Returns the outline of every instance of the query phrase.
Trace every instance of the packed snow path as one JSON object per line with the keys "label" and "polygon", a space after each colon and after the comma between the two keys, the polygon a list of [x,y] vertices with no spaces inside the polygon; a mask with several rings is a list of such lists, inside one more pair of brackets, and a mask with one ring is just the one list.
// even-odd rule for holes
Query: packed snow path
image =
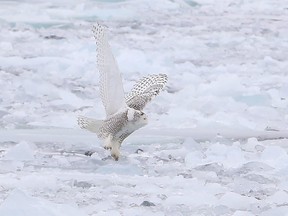
{"label": "packed snow path", "polygon": [[[0,6],[0,206],[0,216],[43,216],[158,215],[222,215],[244,216],[255,215],[267,216],[288,214],[288,180],[288,131],[288,31],[287,26],[288,18],[287,1],[265,0],[260,2],[223,0],[219,1],[163,0],[112,1],[94,0],[33,1],[1,1]],[[96,52],[91,26],[98,20],[109,27],[111,46],[123,75],[126,92],[142,76],[153,73],[166,73],[170,77],[167,89],[147,107],[146,111],[149,115],[149,125],[131,136],[123,145],[121,159],[116,163],[102,147],[95,135],[78,129],[76,122],[77,115],[86,114],[96,118],[103,118],[104,111],[99,98],[98,77],[95,60]],[[84,155],[86,150],[96,151],[90,158]]]}

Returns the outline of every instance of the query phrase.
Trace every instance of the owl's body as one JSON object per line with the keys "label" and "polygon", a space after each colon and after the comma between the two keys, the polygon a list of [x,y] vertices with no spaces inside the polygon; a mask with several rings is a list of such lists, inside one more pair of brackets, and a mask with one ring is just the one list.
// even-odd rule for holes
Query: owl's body
{"label": "owl's body", "polygon": [[138,111],[139,112],[134,112],[134,114],[130,120],[128,117],[128,112],[134,111],[132,110],[128,110],[122,113],[118,113],[114,116],[111,117],[104,121],[101,127],[100,128],[100,133],[99,138],[107,138],[108,136],[113,134],[113,139],[117,140],[121,143],[132,133],[136,130],[146,125],[147,123],[147,118],[145,114]]}
{"label": "owl's body", "polygon": [[98,24],[93,29],[95,40],[96,38],[97,52],[97,64],[100,74],[100,94],[106,113],[106,120],[96,120],[82,116],[78,117],[78,123],[81,128],[86,129],[97,134],[99,138],[104,140],[104,149],[111,149],[111,154],[114,159],[118,160],[120,154],[119,150],[122,142],[132,133],[136,130],[144,126],[148,123],[147,116],[142,111],[146,104],[162,90],[167,81],[167,75],[163,74],[155,75],[150,75],[141,79],[140,81],[136,83],[130,93],[125,96],[124,93],[121,76],[111,51],[106,35],[106,28]]}
{"label": "owl's body", "polygon": [[98,138],[103,139],[104,141],[104,149],[110,149],[112,157],[118,160],[120,154],[119,150],[122,143],[128,136],[138,129],[144,126],[148,123],[147,116],[143,112],[135,110],[132,108],[128,108],[126,111],[117,113],[115,115],[111,116],[105,120],[97,120],[81,116],[78,117],[78,123],[82,129],[86,129],[97,134]]}

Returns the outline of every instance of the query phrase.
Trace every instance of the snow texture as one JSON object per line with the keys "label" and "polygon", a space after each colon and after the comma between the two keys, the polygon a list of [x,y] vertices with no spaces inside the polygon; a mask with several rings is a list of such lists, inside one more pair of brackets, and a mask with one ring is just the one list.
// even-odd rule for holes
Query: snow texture
{"label": "snow texture", "polygon": [[[97,216],[110,215],[133,216],[138,215],[167,216],[213,215],[226,216],[257,215],[262,216],[286,215],[288,211],[288,153],[288,30],[287,26],[288,18],[287,1],[265,0],[259,1],[237,0],[160,0],[154,1],[102,0],[22,1],[0,1],[0,207],[0,216],[34,215],[41,216]],[[87,115],[102,120],[105,116],[99,93],[99,76],[96,65],[96,46],[91,27],[97,22],[106,25],[109,29],[108,39],[122,75],[125,93],[129,91],[138,79],[149,74],[166,73],[169,79],[166,89],[144,109],[149,116],[149,124],[129,137],[122,145],[120,161],[115,162],[103,148],[95,135],[79,129],[77,123],[77,115]],[[96,151],[90,158],[84,155],[85,151]]]}

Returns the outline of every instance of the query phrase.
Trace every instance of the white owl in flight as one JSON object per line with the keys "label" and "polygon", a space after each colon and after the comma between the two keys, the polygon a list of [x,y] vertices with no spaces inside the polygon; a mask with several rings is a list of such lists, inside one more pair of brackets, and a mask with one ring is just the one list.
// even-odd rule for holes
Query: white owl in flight
{"label": "white owl in flight", "polygon": [[115,160],[119,159],[120,152],[119,150],[123,140],[136,130],[144,126],[148,123],[147,115],[142,111],[146,104],[162,90],[167,82],[167,75],[163,74],[149,75],[143,78],[136,83],[132,89],[131,92],[125,95],[124,92],[121,76],[116,62],[111,51],[107,38],[107,28],[97,23],[93,28],[94,36],[96,40],[97,62],[97,66],[100,73],[100,94],[106,113],[106,120],[98,120],[81,116],[78,117],[78,123],[81,128],[96,133],[99,138],[104,140],[104,149],[111,149],[111,155]]}

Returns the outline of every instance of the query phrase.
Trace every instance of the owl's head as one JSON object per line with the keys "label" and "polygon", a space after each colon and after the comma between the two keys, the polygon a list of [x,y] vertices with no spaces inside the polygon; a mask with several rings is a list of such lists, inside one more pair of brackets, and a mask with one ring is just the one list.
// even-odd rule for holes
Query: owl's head
{"label": "owl's head", "polygon": [[142,125],[146,125],[148,122],[148,117],[144,112],[140,111],[139,112],[139,123],[144,124]]}
{"label": "owl's head", "polygon": [[127,115],[128,119],[128,121],[134,122],[134,124],[139,125],[137,126],[141,127],[147,124],[148,122],[148,118],[146,114],[144,112],[130,108],[128,111]]}

